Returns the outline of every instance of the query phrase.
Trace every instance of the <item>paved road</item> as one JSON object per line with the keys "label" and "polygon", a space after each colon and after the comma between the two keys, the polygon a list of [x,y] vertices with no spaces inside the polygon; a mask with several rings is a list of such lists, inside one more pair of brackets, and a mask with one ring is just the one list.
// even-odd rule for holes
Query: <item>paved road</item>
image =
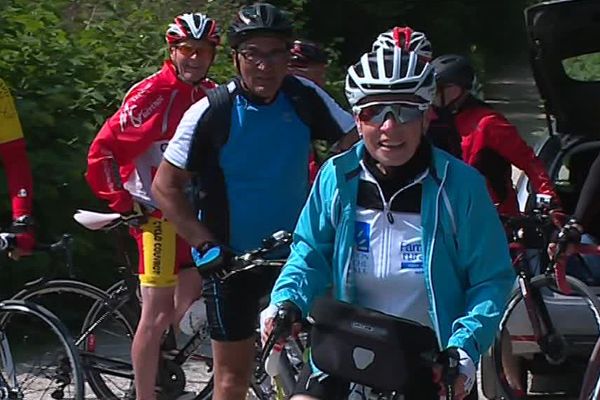
{"label": "paved road", "polygon": [[492,105],[506,116],[519,130],[522,136],[528,143],[533,144],[547,134],[544,130],[546,129],[546,121],[541,105],[539,94],[528,65],[518,64],[509,66],[493,74],[484,86],[485,97]]}

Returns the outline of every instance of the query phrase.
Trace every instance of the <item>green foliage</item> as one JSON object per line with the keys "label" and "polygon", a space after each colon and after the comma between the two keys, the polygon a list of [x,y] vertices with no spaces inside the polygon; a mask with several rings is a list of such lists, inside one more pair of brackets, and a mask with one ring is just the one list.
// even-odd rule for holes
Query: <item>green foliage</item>
{"label": "green foliage", "polygon": [[566,73],[570,78],[581,81],[600,81],[600,53],[591,53],[563,60],[563,64]]}
{"label": "green foliage", "polygon": [[[34,2],[27,0],[7,0],[0,18],[0,75],[11,88],[20,114],[26,138],[35,181],[35,213],[38,224],[38,236],[43,240],[50,240],[67,231],[76,234],[78,274],[92,281],[109,281],[115,272],[111,242],[102,234],[85,232],[73,222],[72,215],[77,208],[102,209],[103,205],[92,196],[84,180],[87,150],[90,142],[107,117],[116,111],[126,90],[133,84],[158,70],[168,55],[164,39],[164,30],[174,16],[187,11],[202,11],[221,21],[226,21],[239,6],[234,1],[139,1],[43,0]],[[0,288],[4,292],[15,290],[24,280],[40,274],[51,265],[47,256],[36,256],[17,263],[3,263],[6,267]],[[234,74],[227,48],[221,48],[210,74],[216,81],[223,82]],[[7,224],[9,203],[4,201],[0,210]],[[7,200],[6,185],[1,181],[0,196]],[[20,272],[11,273],[12,268]]]}

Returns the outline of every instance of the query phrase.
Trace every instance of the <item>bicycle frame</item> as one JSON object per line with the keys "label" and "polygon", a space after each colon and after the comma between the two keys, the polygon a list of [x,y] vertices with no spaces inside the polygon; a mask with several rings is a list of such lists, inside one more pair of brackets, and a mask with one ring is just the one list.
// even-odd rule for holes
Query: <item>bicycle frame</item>
{"label": "bicycle frame", "polygon": [[[16,376],[15,366],[12,358],[12,354],[8,340],[3,331],[0,331],[0,360],[2,368],[0,370],[0,399],[9,398],[8,387],[18,387],[18,383]],[[8,374],[5,378],[4,373]],[[12,382],[11,386],[8,381]],[[6,394],[2,392],[6,390]]]}
{"label": "bicycle frame", "polygon": [[[110,297],[110,303],[97,306],[108,306],[109,310],[90,323],[79,339],[78,344],[82,343],[85,338],[111,314],[112,310],[122,307],[133,299],[136,306],[135,310],[139,315],[141,310],[137,295],[139,283],[127,253],[119,240],[119,251],[124,257],[125,267],[121,268],[123,280],[112,286],[107,292]],[[183,372],[180,366],[186,362],[203,343],[206,339],[201,331],[196,332],[181,348],[177,348],[174,332],[171,328],[161,346],[161,355],[160,364],[167,373],[159,372],[159,383],[171,384],[170,377],[173,373],[177,375]],[[264,241],[262,248],[256,249],[236,258],[234,267],[215,275],[218,279],[225,280],[234,275],[260,266],[281,267],[286,260],[266,260],[261,258],[274,248],[278,248],[291,242],[291,234],[281,231]],[[81,210],[74,216],[78,222],[92,230],[111,230],[126,223],[122,220],[118,214],[100,214]],[[103,373],[121,377],[133,379],[132,365],[122,361],[96,355],[89,352],[82,352],[82,358],[89,361],[96,359],[108,364],[110,368],[103,368],[91,362],[88,367]],[[212,368],[212,360],[207,357],[202,359],[208,366]],[[87,315],[93,315],[92,310]],[[167,374],[162,380],[163,374]]]}
{"label": "bicycle frame", "polygon": [[[600,395],[600,337],[599,337],[590,356],[586,370],[583,378],[579,400],[589,400],[591,395],[593,399],[597,399]],[[575,254],[579,256],[586,254],[600,256],[600,246],[578,244],[575,249]],[[564,257],[562,262],[565,262]]]}
{"label": "bicycle frame", "polygon": [[[517,282],[522,295],[527,315],[532,327],[533,333],[533,337],[543,353],[547,355],[553,362],[559,362],[563,360],[562,348],[553,347],[553,343],[551,340],[556,334],[556,330],[539,290],[530,284],[532,277],[527,258],[525,246],[520,243],[511,243],[510,248],[516,254],[513,258],[513,267],[517,274]],[[530,339],[528,338],[518,337],[517,339]]]}

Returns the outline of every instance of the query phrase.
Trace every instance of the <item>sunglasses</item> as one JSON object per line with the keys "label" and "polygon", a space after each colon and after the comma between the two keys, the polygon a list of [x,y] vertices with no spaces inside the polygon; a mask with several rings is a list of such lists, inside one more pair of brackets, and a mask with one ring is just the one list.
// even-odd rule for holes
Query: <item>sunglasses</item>
{"label": "sunglasses", "polygon": [[180,45],[176,46],[177,50],[184,56],[186,57],[190,57],[196,54],[197,56],[201,56],[212,53],[213,49],[214,48],[208,47],[196,47],[185,44]]}
{"label": "sunglasses", "polygon": [[368,122],[380,125],[386,120],[390,113],[399,124],[409,123],[420,119],[423,117],[425,110],[422,104],[404,103],[399,103],[368,103],[364,105],[353,107],[353,112],[361,122]]}
{"label": "sunglasses", "polygon": [[272,51],[267,53],[263,52],[253,49],[245,49],[237,52],[247,61],[253,63],[257,65],[267,63],[279,64],[280,63],[287,62],[289,58],[289,51],[286,49],[281,49]]}

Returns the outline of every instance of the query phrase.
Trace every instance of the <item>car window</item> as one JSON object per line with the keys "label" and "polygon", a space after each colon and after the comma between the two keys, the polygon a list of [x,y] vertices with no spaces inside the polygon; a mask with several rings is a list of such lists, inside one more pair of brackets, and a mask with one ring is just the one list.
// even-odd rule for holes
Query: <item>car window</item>
{"label": "car window", "polygon": [[584,183],[591,165],[598,154],[599,147],[595,146],[591,147],[585,146],[582,148],[568,153],[562,158],[556,174],[554,176],[554,181],[557,192],[560,198],[564,210],[568,213],[572,213],[574,209],[582,187]]}
{"label": "car window", "polygon": [[600,81],[600,52],[586,54],[564,59],[562,63],[565,72],[569,78],[579,81],[583,81],[587,82],[594,81]]}

